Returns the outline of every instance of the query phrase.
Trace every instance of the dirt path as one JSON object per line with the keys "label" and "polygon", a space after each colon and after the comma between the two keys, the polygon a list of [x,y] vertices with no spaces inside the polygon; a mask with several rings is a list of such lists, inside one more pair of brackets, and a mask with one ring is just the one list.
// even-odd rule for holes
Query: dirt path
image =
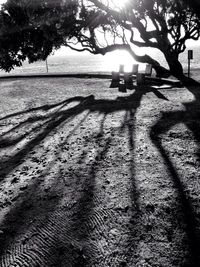
{"label": "dirt path", "polygon": [[109,81],[97,79],[45,78],[39,79],[13,80],[1,81],[0,88],[1,97],[0,138],[0,155],[1,159],[0,172],[0,266],[4,267],[19,266],[44,267],[96,266],[101,267],[114,266],[156,266],[200,266],[199,250],[200,246],[200,205],[199,201],[200,189],[200,149],[200,105],[198,87],[158,89],[147,87],[143,90],[131,90],[124,94],[115,89],[109,89]]}

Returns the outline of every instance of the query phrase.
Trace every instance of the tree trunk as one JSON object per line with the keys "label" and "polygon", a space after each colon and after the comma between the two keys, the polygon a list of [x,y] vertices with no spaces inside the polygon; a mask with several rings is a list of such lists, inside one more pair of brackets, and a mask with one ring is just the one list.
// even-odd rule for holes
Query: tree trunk
{"label": "tree trunk", "polygon": [[146,55],[140,56],[135,54],[133,50],[129,49],[128,51],[135,60],[139,62],[144,63],[151,64],[156,73],[156,76],[159,77],[169,77],[170,75],[170,74],[169,70],[168,70],[162,66],[161,67],[160,63],[148,55],[144,54]]}
{"label": "tree trunk", "polygon": [[170,71],[160,65],[156,65],[152,64],[153,67],[156,73],[156,77],[164,78],[168,78],[170,75]]}
{"label": "tree trunk", "polygon": [[164,53],[166,60],[169,66],[170,72],[172,75],[180,79],[182,79],[184,77],[183,68],[181,64],[178,59],[178,55],[174,53]]}
{"label": "tree trunk", "polygon": [[146,63],[151,64],[155,71],[157,77],[164,77],[166,78],[172,75],[178,78],[178,79],[182,79],[185,77],[184,75],[182,66],[178,59],[178,54],[173,52],[165,51],[161,50],[164,55],[169,67],[169,70],[160,65],[160,63],[154,59],[147,55],[141,56],[136,55],[132,49],[131,51],[130,47],[128,50],[129,52],[135,60],[142,63]]}

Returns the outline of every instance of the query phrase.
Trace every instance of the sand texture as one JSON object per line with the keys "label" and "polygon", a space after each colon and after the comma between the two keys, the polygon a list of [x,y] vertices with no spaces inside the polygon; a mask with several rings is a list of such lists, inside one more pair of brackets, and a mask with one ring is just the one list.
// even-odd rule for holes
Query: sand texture
{"label": "sand texture", "polygon": [[5,267],[55,267],[92,266],[105,267],[109,266],[164,267],[200,266],[200,95],[200,86],[175,87],[165,84],[160,85],[148,84],[142,88],[137,87],[124,93],[118,91],[118,88],[109,88],[110,79],[49,78],[21,79],[0,80],[0,205],[0,266]]}

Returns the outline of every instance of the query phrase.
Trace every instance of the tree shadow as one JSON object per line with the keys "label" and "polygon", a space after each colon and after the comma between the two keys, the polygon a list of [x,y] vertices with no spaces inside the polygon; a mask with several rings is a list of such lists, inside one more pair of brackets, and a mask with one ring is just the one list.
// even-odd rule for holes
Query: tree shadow
{"label": "tree shadow", "polygon": [[[52,185],[51,184],[52,191],[43,190],[44,183],[44,179],[50,175],[49,171],[55,167],[55,160],[52,160],[43,170],[39,171],[39,175],[35,175],[34,179],[30,179],[28,185],[21,189],[17,196],[10,203],[9,211],[1,224],[1,228],[5,234],[0,235],[1,245],[0,253],[3,255],[1,260],[5,263],[5,266],[12,264],[12,258],[13,258],[7,250],[18,237],[22,234],[25,229],[29,229],[28,235],[24,234],[24,238],[21,242],[23,247],[21,253],[24,253],[25,257],[22,261],[22,265],[30,263],[31,260],[35,262],[38,260],[33,253],[35,244],[38,244],[40,250],[47,248],[47,252],[43,252],[42,256],[51,259],[47,264],[54,263],[55,258],[59,249],[57,245],[57,239],[56,235],[59,233],[59,229],[62,225],[63,221],[54,228],[51,224],[51,219],[56,223],[54,213],[59,208],[59,204],[63,194],[63,180],[59,173],[55,174]],[[56,127],[64,121],[66,122],[69,117],[82,112],[83,108],[79,108],[79,104],[75,108],[75,114],[73,108],[68,110],[68,112],[61,110],[59,115],[63,115],[62,120],[58,115],[58,121],[54,118],[59,113],[55,112],[53,117],[48,118],[48,122],[42,130],[43,131],[35,134],[35,138],[29,142],[16,154],[7,159],[4,163],[4,169],[7,165],[7,171],[3,173],[5,178],[11,171],[15,169],[30,152],[46,137],[53,131],[55,130],[54,126]],[[70,137],[85,120],[89,114],[89,111],[70,132],[66,137],[65,142]],[[16,262],[20,260],[20,251],[13,251]],[[45,246],[45,239],[50,238],[49,242]],[[33,221],[33,227],[29,225],[29,220]],[[36,227],[34,223],[36,220],[37,217],[37,222]],[[51,252],[54,255],[52,260]],[[83,101],[88,100],[83,97]],[[38,236],[34,233],[38,231]],[[40,260],[37,266],[40,266]],[[45,149],[43,153],[47,153]],[[19,157],[16,160],[16,155]],[[61,184],[58,187],[57,184]],[[2,166],[2,171],[4,170]]]}
{"label": "tree shadow", "polygon": [[[77,205],[71,214],[69,208],[64,205],[62,212],[56,213],[60,208],[60,198],[66,189],[65,181],[63,180],[63,176],[68,176],[72,173],[66,168],[66,172],[55,172],[54,181],[52,185],[59,183],[59,189],[53,199],[51,193],[46,199],[41,187],[45,176],[48,176],[49,170],[53,168],[55,163],[53,159],[46,168],[28,185],[28,189],[20,193],[16,201],[11,206],[1,227],[5,230],[5,235],[1,235],[1,253],[5,252],[13,241],[24,231],[30,227],[25,222],[29,217],[28,209],[32,209],[32,215],[42,218],[38,226],[32,230],[30,235],[24,239],[24,246],[30,242],[30,247],[25,250],[25,258],[29,254],[30,259],[24,260],[24,264],[33,259],[34,243],[38,244],[38,248],[42,250],[42,244],[45,248],[44,242],[39,241],[43,234],[48,242],[46,248],[47,252],[43,253],[42,257],[49,258],[48,267],[52,264],[59,264],[65,253],[72,258],[72,266],[80,266],[84,266],[86,260],[84,256],[90,254],[90,258],[94,254],[89,248],[88,251],[80,249],[79,245],[74,244],[70,242],[74,237],[85,240],[92,233],[89,233],[88,221],[92,215],[94,207],[94,195],[96,174],[99,168],[99,164],[105,156],[112,141],[112,130],[109,136],[104,136],[104,122],[108,114],[118,111],[125,111],[124,121],[118,131],[123,131],[126,127],[128,131],[128,141],[131,158],[130,168],[132,206],[137,206],[137,197],[138,193],[135,181],[134,145],[135,131],[135,113],[139,106],[143,95],[153,89],[151,87],[145,86],[146,87],[134,88],[135,92],[129,96],[123,97],[119,97],[114,100],[100,99],[95,99],[93,95],[86,97],[75,97],[55,104],[39,107],[8,115],[0,119],[2,121],[9,119],[15,119],[16,116],[21,116],[18,125],[4,132],[0,140],[1,149],[7,149],[19,145],[18,149],[16,149],[10,154],[3,156],[0,169],[1,183],[19,166],[25,161],[30,153],[35,149],[49,136],[53,134],[62,127],[62,125],[70,122],[74,118],[86,111],[87,113],[61,143],[61,148],[85,120],[90,113],[97,112],[103,114],[103,118],[100,123],[99,131],[97,135],[94,139],[97,147],[97,154],[95,159],[90,165],[87,171],[87,175],[83,180],[83,187],[79,195],[76,199]],[[127,243],[129,247],[132,247],[135,234],[134,224],[137,220],[135,216],[136,212],[134,207],[132,211],[132,226],[130,229],[131,236]],[[44,199],[41,209],[38,210],[36,206],[32,208],[30,203],[33,202],[35,192]],[[72,187],[73,191],[76,191],[78,181],[82,174],[81,170],[77,170],[72,176],[76,182],[74,181]],[[66,233],[66,240],[62,241],[60,245],[56,245],[64,234],[63,229]],[[84,162],[84,158],[90,152],[86,150],[86,154],[80,155],[80,161]],[[12,222],[10,233],[6,232],[7,226]],[[167,100],[162,94],[157,93],[157,97]],[[38,231],[38,236],[32,238],[33,231]],[[75,106],[67,108],[67,105],[75,101]],[[67,220],[67,215],[71,216],[73,223]],[[58,158],[62,151],[60,148],[56,155]],[[52,227],[51,220],[57,225],[56,228]],[[20,261],[20,255],[16,254],[16,260]],[[23,133],[24,128],[28,128],[27,132]],[[37,111],[37,116],[31,113]],[[24,120],[25,115],[29,117]],[[74,250],[76,250],[76,254],[74,257]],[[6,258],[7,263],[11,262]],[[39,258],[37,263],[40,264]],[[39,214],[35,214],[36,210]],[[69,248],[69,252],[65,251]]]}
{"label": "tree shadow", "polygon": [[99,248],[93,244],[92,239],[98,238],[94,235],[93,235],[92,231],[93,227],[98,233],[99,237],[103,234],[104,226],[110,215],[110,212],[104,209],[104,211],[98,209],[97,207],[101,201],[101,199],[98,199],[98,192],[96,192],[96,175],[98,171],[101,167],[101,163],[104,159],[109,149],[109,147],[112,141],[111,135],[107,137],[97,135],[94,141],[98,148],[94,161],[90,165],[83,187],[83,190],[79,197],[77,207],[73,217],[74,223],[73,227],[75,235],[80,240],[83,245],[79,256],[76,260],[74,266],[84,266],[88,260],[94,261],[99,252]]}
{"label": "tree shadow", "polygon": [[[17,130],[19,130],[20,126],[24,126],[29,129],[26,134],[23,133],[15,138],[16,139],[10,138],[5,138],[1,140],[0,145],[5,148],[12,145],[12,146],[17,145],[18,142],[23,140],[27,136],[28,136],[32,133],[36,135],[29,141],[29,139],[24,146],[18,151],[8,157],[2,158],[0,171],[1,179],[2,180],[13,170],[21,163],[22,163],[28,153],[38,145],[52,132],[64,122],[79,114],[85,110],[85,106],[87,102],[93,100],[93,95],[85,98],[78,98],[82,100],[82,101],[74,107],[70,108],[65,111],[56,111],[50,115],[46,115],[33,118],[29,119],[24,122],[20,122]],[[32,124],[30,123],[34,122],[38,123],[38,121],[43,123],[35,126],[31,129]],[[39,133],[36,132],[40,129]],[[9,134],[13,134],[10,131]],[[69,99],[68,102],[69,104]]]}
{"label": "tree shadow", "polygon": [[[199,221],[197,212],[197,205],[199,208],[199,203],[195,203],[195,200],[189,195],[187,191],[186,186],[182,180],[176,166],[171,159],[168,151],[163,144],[163,135],[167,133],[173,127],[181,123],[185,125],[192,133],[196,143],[198,146],[198,151],[200,150],[200,139],[199,135],[200,129],[200,84],[192,79],[188,79],[182,82],[195,98],[192,102],[184,103],[185,109],[184,111],[175,111],[163,112],[161,117],[151,129],[150,134],[150,138],[162,157],[166,165],[174,186],[178,194],[177,206],[180,207],[183,218],[182,217],[183,223],[187,226],[183,229],[186,234],[187,238],[185,242],[188,247],[189,251],[189,255],[185,262],[186,266],[199,266],[200,264],[199,248],[200,244],[200,234]],[[198,157],[200,161],[200,153],[198,153]],[[179,213],[181,212],[177,210]]]}
{"label": "tree shadow", "polygon": [[135,150],[136,128],[136,112],[140,105],[143,95],[151,91],[151,87],[142,87],[137,88],[131,96],[132,104],[126,112],[124,117],[124,121],[121,126],[119,130],[121,132],[127,131],[128,143],[128,150],[130,155],[129,162],[129,167],[130,183],[131,181],[130,188],[130,192],[129,192],[131,200],[131,206],[128,208],[131,215],[129,220],[128,229],[129,235],[124,244],[126,248],[124,252],[124,261],[121,262],[122,266],[126,266],[126,264],[135,264],[134,260],[135,260],[133,255],[135,254],[138,248],[138,236],[140,235],[140,231],[138,231],[140,222],[140,204],[138,199],[140,194],[137,187],[136,176]]}
{"label": "tree shadow", "polygon": [[74,97],[67,99],[55,104],[49,104],[33,108],[29,109],[14,113],[7,115],[1,118],[0,117],[0,121],[14,117],[20,115],[22,115],[36,111],[42,111],[46,112],[55,108],[58,107],[69,104],[70,103],[76,101],[80,101],[84,100],[84,98],[79,96],[75,96],[77,97]]}

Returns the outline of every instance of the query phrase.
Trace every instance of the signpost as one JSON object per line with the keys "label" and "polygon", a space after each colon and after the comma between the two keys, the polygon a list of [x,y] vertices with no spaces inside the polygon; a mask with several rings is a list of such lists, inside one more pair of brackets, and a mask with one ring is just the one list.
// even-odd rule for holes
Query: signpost
{"label": "signpost", "polygon": [[188,50],[188,77],[190,77],[190,60],[194,59],[193,58],[193,50]]}

